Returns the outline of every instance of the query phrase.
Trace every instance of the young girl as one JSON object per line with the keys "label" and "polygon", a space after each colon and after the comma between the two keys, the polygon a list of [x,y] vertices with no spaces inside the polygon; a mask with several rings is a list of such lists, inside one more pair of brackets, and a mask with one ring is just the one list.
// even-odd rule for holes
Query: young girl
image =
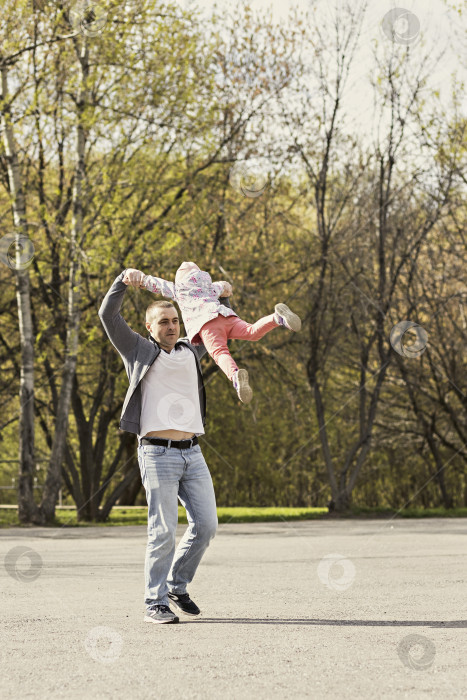
{"label": "young girl", "polygon": [[209,274],[201,269],[193,262],[183,262],[176,272],[175,283],[149,275],[144,276],[141,286],[155,293],[176,301],[179,305],[189,341],[195,345],[204,344],[208,353],[232,382],[241,401],[246,404],[252,400],[252,391],[249,385],[248,372],[244,369],[239,370],[228,349],[227,339],[241,339],[255,342],[277,326],[283,326],[292,331],[299,331],[301,327],[301,319],[284,304],[276,304],[274,314],[261,318],[252,325],[239,318],[235,312],[219,302],[219,296],[230,296],[232,292],[231,284],[223,281],[213,283]]}

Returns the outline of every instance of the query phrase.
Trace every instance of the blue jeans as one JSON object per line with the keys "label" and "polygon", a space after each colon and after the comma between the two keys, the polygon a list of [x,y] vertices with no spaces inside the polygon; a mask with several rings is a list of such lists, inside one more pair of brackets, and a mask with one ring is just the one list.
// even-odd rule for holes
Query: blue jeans
{"label": "blue jeans", "polygon": [[[145,561],[145,607],[157,604],[169,605],[168,592],[186,593],[187,586],[192,580],[203,555],[216,532],[218,524],[215,495],[211,476],[199,445],[187,449],[150,445],[138,445],[138,458],[142,481],[145,489],[148,506],[148,537]],[[177,496],[187,513],[188,526],[175,553],[176,528],[178,520],[178,507]]]}

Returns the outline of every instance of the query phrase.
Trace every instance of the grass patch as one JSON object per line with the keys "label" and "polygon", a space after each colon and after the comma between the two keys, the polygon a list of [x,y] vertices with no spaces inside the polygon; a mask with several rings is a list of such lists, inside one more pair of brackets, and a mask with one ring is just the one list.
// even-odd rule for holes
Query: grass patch
{"label": "grass patch", "polygon": [[[221,507],[217,509],[219,523],[232,523],[265,522],[322,519],[353,518],[414,518],[437,517],[467,517],[467,508],[456,508],[449,510],[441,507],[427,509],[415,508],[405,509],[399,512],[389,508],[369,508],[362,506],[354,506],[348,514],[329,514],[327,507],[317,508],[257,507]],[[107,522],[99,523],[77,522],[76,509],[57,509],[55,521],[50,527],[101,527],[134,525],[147,526],[147,507],[135,508],[118,507],[113,509]],[[18,520],[16,508],[0,508],[0,527],[21,526]],[[180,505],[178,511],[179,524],[187,524],[186,510]]]}
{"label": "grass patch", "polygon": [[376,517],[390,517],[394,516],[402,518],[418,518],[441,517],[451,518],[458,517],[467,517],[467,507],[463,507],[448,509],[441,507],[422,509],[424,508],[408,508],[400,510],[382,507],[374,508],[369,508],[362,506],[355,506],[351,508],[353,516]]}
{"label": "grass patch", "polygon": [[[327,512],[327,508],[298,508],[266,507],[262,508],[246,507],[219,507],[217,511],[219,523],[262,522],[288,520],[307,520],[321,517]],[[112,509],[108,522],[101,523],[77,521],[76,509],[57,509],[55,521],[50,527],[58,526],[63,527],[97,527],[136,525],[142,525],[147,526],[147,507],[125,509],[125,507]],[[16,509],[0,508],[0,527],[21,526],[18,520]],[[180,505],[178,511],[178,523],[187,524],[186,510]]]}

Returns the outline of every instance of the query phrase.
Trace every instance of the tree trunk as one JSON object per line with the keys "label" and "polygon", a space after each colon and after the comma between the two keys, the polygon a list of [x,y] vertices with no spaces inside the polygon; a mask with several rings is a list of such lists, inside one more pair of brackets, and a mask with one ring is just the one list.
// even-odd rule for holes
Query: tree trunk
{"label": "tree trunk", "polygon": [[351,494],[347,490],[339,491],[332,501],[334,507],[333,508],[335,511],[342,514],[350,511],[351,503]]}
{"label": "tree trunk", "polygon": [[83,215],[82,194],[85,175],[85,156],[86,134],[84,125],[83,114],[87,103],[86,86],[88,74],[88,52],[86,40],[84,37],[79,57],[80,85],[77,103],[77,160],[73,188],[73,216],[72,221],[68,301],[68,317],[65,356],[51,455],[41,505],[45,522],[53,521],[58,494],[61,484],[61,470],[64,459],[72,388],[76,369],[79,340],[80,312],[80,288],[81,264],[80,247],[83,235]]}
{"label": "tree trunk", "polygon": [[129,485],[137,483],[138,487],[137,495],[141,486],[141,480],[139,466],[138,464],[134,464],[130,470],[126,475],[124,479],[120,482],[97,515],[96,519],[100,521],[104,521],[108,519],[108,516],[116,502],[120,500],[120,496],[125,492]]}
{"label": "tree trunk", "polygon": [[[406,387],[413,412],[423,431],[424,438],[431,452],[435,465],[436,470],[434,474],[435,481],[439,486],[441,497],[444,507],[448,509],[453,507],[453,497],[448,491],[446,486],[445,479],[444,463],[439,451],[435,436],[436,418],[436,411],[433,412],[429,423],[425,417],[424,408],[414,389],[411,378],[405,364],[397,357],[397,363]],[[430,462],[423,453],[423,458],[431,470]]]}
{"label": "tree trunk", "polygon": [[123,491],[121,493],[116,504],[119,505],[134,505],[137,497],[142,487],[142,483],[137,456],[133,438],[127,442],[125,449],[125,466],[123,470],[123,473],[126,477],[129,472],[133,473],[134,475]]}
{"label": "tree trunk", "polygon": [[38,517],[38,506],[34,503],[33,480],[35,469],[34,438],[34,340],[32,324],[29,273],[26,267],[24,270],[20,260],[20,236],[23,241],[27,238],[26,206],[17,152],[14,140],[10,106],[8,102],[8,67],[3,64],[1,68],[1,91],[0,95],[1,113],[1,122],[4,138],[5,153],[15,229],[15,238],[16,258],[13,267],[16,272],[16,288],[21,348],[20,391],[19,448],[18,498],[18,516],[21,523],[36,522]]}

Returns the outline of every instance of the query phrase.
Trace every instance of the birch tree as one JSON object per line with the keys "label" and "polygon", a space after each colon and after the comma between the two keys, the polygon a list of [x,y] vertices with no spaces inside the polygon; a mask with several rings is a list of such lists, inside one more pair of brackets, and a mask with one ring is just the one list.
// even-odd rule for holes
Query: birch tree
{"label": "birch tree", "polygon": [[[22,252],[29,247],[25,194],[22,184],[22,179],[17,147],[14,136],[12,103],[15,99],[9,92],[8,80],[10,63],[5,55],[0,54],[1,87],[0,98],[1,119],[5,156],[8,174],[8,181],[14,224],[14,238],[4,237],[3,242],[3,262],[10,261],[15,277],[19,328],[21,344],[20,379],[19,453],[18,494],[18,514],[21,522],[28,522],[36,519],[38,510],[34,503],[33,494],[33,479],[35,472],[34,443],[34,339],[32,327],[29,270]],[[12,246],[15,250],[14,257],[11,252]]]}

